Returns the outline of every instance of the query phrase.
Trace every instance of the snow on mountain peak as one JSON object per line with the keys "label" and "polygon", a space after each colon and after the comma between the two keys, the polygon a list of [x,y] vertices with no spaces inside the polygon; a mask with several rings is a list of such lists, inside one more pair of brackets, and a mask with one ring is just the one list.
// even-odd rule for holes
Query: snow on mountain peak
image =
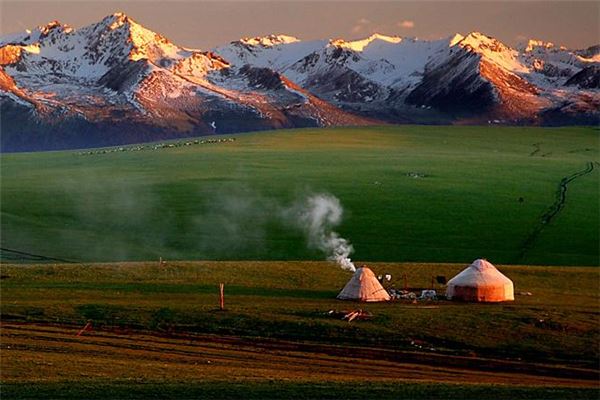
{"label": "snow on mountain peak", "polygon": [[105,18],[107,22],[108,26],[108,29],[112,30],[116,29],[122,25],[134,22],[128,16],[123,13],[119,12],[117,12]]}
{"label": "snow on mountain peak", "polygon": [[160,68],[169,68],[181,60],[189,57],[196,52],[176,46],[161,35],[147,29],[134,21],[123,13],[115,13],[104,18],[99,22],[75,30],[57,21],[53,21],[30,32],[7,36],[0,38],[0,46],[11,45],[19,48],[4,51],[11,56],[5,57],[10,69],[15,69],[15,74],[26,71],[30,74],[44,75],[51,73],[93,80],[97,79],[113,68],[126,64],[130,61],[146,60]]}
{"label": "snow on mountain peak", "polygon": [[502,43],[496,39],[488,36],[479,32],[471,32],[465,37],[456,44],[460,45],[462,47],[469,47],[475,50],[487,51],[496,52],[502,52],[510,50],[509,48]]}
{"label": "snow on mountain peak", "polygon": [[[374,34],[359,40],[299,40],[293,36],[275,35],[242,39],[217,48],[212,53],[180,47],[119,12],[107,16],[100,21],[75,30],[55,20],[30,31],[0,37],[0,102],[17,102],[29,109],[13,108],[19,114],[11,129],[18,143],[36,142],[50,126],[49,140],[57,140],[58,146],[72,146],[83,133],[94,132],[88,136],[108,137],[107,130],[128,132],[124,140],[153,138],[157,135],[209,133],[279,127],[305,126],[311,120],[316,125],[365,123],[365,119],[353,116],[347,112],[393,122],[461,121],[462,115],[502,116],[508,123],[536,121],[552,109],[551,122],[555,119],[554,109],[570,107],[587,123],[597,116],[597,106],[600,96],[597,64],[600,60],[600,45],[581,50],[569,51],[538,40],[530,40],[526,47],[511,48],[493,38],[478,32],[432,40]],[[30,107],[39,107],[40,112],[29,112]],[[106,145],[103,140],[86,145]],[[130,136],[129,131],[139,132],[138,136]]]}
{"label": "snow on mountain peak", "polygon": [[63,24],[56,20],[54,20],[50,22],[43,26],[39,26],[38,29],[40,33],[44,36],[48,35],[50,32],[56,29],[63,31],[72,31],[72,29],[69,25]]}
{"label": "snow on mountain peak", "polygon": [[484,59],[500,66],[509,71],[514,72],[525,73],[529,72],[529,68],[519,60],[519,52],[505,45],[496,39],[479,32],[472,32],[455,44],[460,47],[478,54]]}
{"label": "snow on mountain peak", "polygon": [[464,36],[458,33],[455,34],[455,35],[449,38],[449,47],[451,47],[455,45],[461,41],[465,38]]}
{"label": "snow on mountain peak", "polygon": [[549,49],[554,47],[554,44],[551,42],[545,42],[541,40],[531,39],[529,40],[528,40],[527,44],[524,50],[526,52],[531,52],[535,49],[538,48]]}
{"label": "snow on mountain peak", "polygon": [[395,44],[400,43],[403,39],[397,36],[389,36],[377,33],[375,33],[370,36],[366,38],[353,41],[347,41],[340,39],[335,40],[331,41],[331,44],[336,46],[341,47],[355,51],[360,52],[366,47],[373,42],[377,40],[389,43]]}
{"label": "snow on mountain peak", "polygon": [[0,39],[0,47],[8,44],[17,45],[28,45],[37,43],[43,38],[55,32],[71,33],[74,29],[68,25],[63,24],[55,20],[44,25],[38,26],[36,29],[32,30],[27,29],[23,32],[5,35]]}
{"label": "snow on mountain peak", "polygon": [[82,28],[78,31],[84,36],[89,37],[97,35],[105,42],[104,46],[112,47],[116,46],[120,46],[129,59],[135,61],[142,59],[146,59],[157,65],[166,66],[182,58],[190,56],[193,52],[193,50],[184,49],[175,45],[163,36],[144,27],[122,12],[117,12],[104,18],[101,22]]}
{"label": "snow on mountain peak", "polygon": [[127,30],[147,30],[147,29],[125,14],[121,12],[117,12],[103,18],[100,22],[88,26],[97,30],[101,30],[112,31],[117,30],[122,27]]}
{"label": "snow on mountain peak", "polygon": [[277,35],[272,34],[267,36],[249,38],[247,37],[240,40],[241,43],[248,45],[255,46],[270,47],[282,44],[287,44],[301,41],[298,38],[291,36],[281,34]]}

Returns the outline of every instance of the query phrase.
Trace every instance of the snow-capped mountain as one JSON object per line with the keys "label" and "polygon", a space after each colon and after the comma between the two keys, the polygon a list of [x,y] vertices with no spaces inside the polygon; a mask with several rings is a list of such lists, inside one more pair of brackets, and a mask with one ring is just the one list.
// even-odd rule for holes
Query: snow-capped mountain
{"label": "snow-capped mountain", "polygon": [[[479,123],[493,120],[505,123],[594,123],[598,121],[599,88],[597,71],[600,64],[600,46],[573,51],[540,41],[531,40],[521,49],[512,49],[499,41],[478,32],[473,32],[465,36],[458,34],[445,39],[428,41],[375,34],[365,39],[354,41],[335,40],[306,42],[301,48],[302,42],[294,38],[293,43],[256,44],[240,46],[238,41],[215,50],[223,54],[235,54],[229,58],[236,65],[262,63],[278,71],[318,96],[349,111],[393,122],[404,121],[416,122],[465,121]],[[293,51],[294,47],[303,51]]]}
{"label": "snow-capped mountain", "polygon": [[600,46],[574,51],[533,39],[518,49],[513,49],[492,38],[476,32],[433,41],[376,34],[362,40],[348,41],[340,39],[304,41],[291,36],[279,35],[242,39],[209,51],[184,48],[142,26],[123,13],[115,13],[94,24],[76,29],[55,21],[34,30],[0,37],[0,77],[1,147],[3,151],[40,150],[111,145],[197,135],[302,126],[356,125],[390,122],[437,123],[499,121],[503,123],[597,123],[600,106]]}
{"label": "snow-capped mountain", "polygon": [[0,110],[2,114],[2,147],[4,151],[100,146],[196,135],[303,126],[353,125],[373,123],[367,118],[353,115],[322,101],[273,70],[254,66],[235,67],[217,54],[177,46],[164,37],[145,28],[122,13],[116,13],[97,23],[75,30],[56,21],[23,34],[8,36],[0,39]]}

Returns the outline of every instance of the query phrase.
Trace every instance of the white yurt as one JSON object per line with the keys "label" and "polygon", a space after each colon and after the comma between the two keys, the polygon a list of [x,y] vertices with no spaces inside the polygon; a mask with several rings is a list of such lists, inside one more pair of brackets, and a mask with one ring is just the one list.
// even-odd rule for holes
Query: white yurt
{"label": "white yurt", "polygon": [[375,302],[388,301],[390,300],[390,296],[386,290],[377,279],[372,270],[365,266],[364,266],[357,269],[350,280],[338,295],[337,298],[343,300],[357,300],[367,302]]}
{"label": "white yurt", "polygon": [[496,267],[486,260],[482,259],[477,259],[468,267],[453,278],[449,280],[447,284],[446,295],[447,299],[477,302],[491,302],[514,301],[514,293],[513,282],[499,271]]}

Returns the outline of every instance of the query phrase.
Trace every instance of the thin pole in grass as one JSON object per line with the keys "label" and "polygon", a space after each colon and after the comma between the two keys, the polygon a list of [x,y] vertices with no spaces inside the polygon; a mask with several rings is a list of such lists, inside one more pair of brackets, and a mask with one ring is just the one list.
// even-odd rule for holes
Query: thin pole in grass
{"label": "thin pole in grass", "polygon": [[84,327],[76,334],[77,337],[81,336],[84,332],[92,329],[92,321],[90,320],[88,320]]}
{"label": "thin pole in grass", "polygon": [[224,285],[225,284],[221,283],[219,285],[219,298],[220,310],[223,311],[224,309]]}

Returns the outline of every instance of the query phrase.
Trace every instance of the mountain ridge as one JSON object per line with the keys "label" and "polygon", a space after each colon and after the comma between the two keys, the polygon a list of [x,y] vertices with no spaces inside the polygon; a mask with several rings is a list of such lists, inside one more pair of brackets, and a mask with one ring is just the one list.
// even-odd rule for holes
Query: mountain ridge
{"label": "mountain ridge", "polygon": [[0,111],[2,115],[0,145],[1,151],[22,151],[101,146],[198,135],[308,126],[365,125],[385,123],[487,123],[552,125],[597,123],[600,109],[600,46],[571,50],[538,40],[531,40],[520,49],[514,49],[479,31],[430,41],[377,34],[358,40],[329,39],[306,41],[283,34],[241,39],[206,51],[178,46],[162,35],[144,27],[124,13],[114,13],[93,24],[75,29],[56,20],[27,32],[0,37]]}

